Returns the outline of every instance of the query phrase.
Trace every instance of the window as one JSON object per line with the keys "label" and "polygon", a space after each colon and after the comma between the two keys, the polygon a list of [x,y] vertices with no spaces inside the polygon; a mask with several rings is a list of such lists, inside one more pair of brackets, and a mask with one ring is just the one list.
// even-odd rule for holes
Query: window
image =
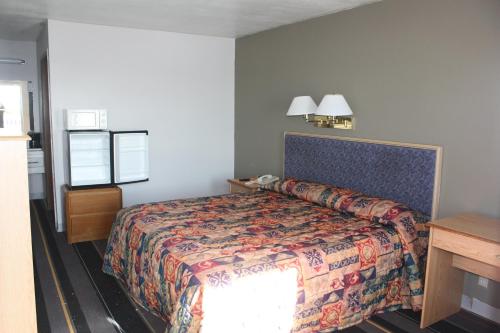
{"label": "window", "polygon": [[28,97],[27,82],[23,81],[0,81],[0,135],[4,136],[17,135],[23,135],[27,133],[29,126],[29,102]]}

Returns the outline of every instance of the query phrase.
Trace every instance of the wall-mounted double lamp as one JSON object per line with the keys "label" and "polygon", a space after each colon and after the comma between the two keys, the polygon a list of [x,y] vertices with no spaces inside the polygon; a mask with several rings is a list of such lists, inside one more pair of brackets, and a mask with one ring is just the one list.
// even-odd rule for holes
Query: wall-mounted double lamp
{"label": "wall-mounted double lamp", "polygon": [[287,113],[287,116],[304,116],[306,122],[314,124],[315,127],[344,129],[353,129],[354,125],[354,117],[351,109],[343,96],[338,94],[324,96],[319,106],[317,106],[311,96],[299,96],[294,98]]}

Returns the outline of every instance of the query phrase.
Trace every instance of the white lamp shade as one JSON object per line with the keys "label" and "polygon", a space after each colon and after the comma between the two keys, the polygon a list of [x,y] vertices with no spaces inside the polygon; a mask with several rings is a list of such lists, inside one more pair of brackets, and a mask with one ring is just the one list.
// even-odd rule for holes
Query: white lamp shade
{"label": "white lamp shade", "polygon": [[325,95],[322,100],[315,113],[316,115],[329,116],[335,117],[336,116],[349,116],[353,114],[351,109],[343,96],[339,94],[335,94],[333,95]]}
{"label": "white lamp shade", "polygon": [[311,96],[299,96],[294,98],[290,106],[286,115],[291,116],[306,115],[315,113],[317,106]]}

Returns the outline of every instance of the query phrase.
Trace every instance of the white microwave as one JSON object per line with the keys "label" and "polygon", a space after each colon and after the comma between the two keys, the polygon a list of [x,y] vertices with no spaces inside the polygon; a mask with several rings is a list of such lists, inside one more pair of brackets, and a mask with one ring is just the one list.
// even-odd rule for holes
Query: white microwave
{"label": "white microwave", "polygon": [[66,118],[66,130],[103,130],[107,129],[107,111],[103,109],[67,109],[65,114]]}

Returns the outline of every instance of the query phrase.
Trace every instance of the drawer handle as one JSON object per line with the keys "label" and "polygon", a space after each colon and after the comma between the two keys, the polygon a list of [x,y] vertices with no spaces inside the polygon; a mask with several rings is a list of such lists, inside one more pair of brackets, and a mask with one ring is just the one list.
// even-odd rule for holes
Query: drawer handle
{"label": "drawer handle", "polygon": [[39,164],[39,162],[28,162],[28,164]]}

